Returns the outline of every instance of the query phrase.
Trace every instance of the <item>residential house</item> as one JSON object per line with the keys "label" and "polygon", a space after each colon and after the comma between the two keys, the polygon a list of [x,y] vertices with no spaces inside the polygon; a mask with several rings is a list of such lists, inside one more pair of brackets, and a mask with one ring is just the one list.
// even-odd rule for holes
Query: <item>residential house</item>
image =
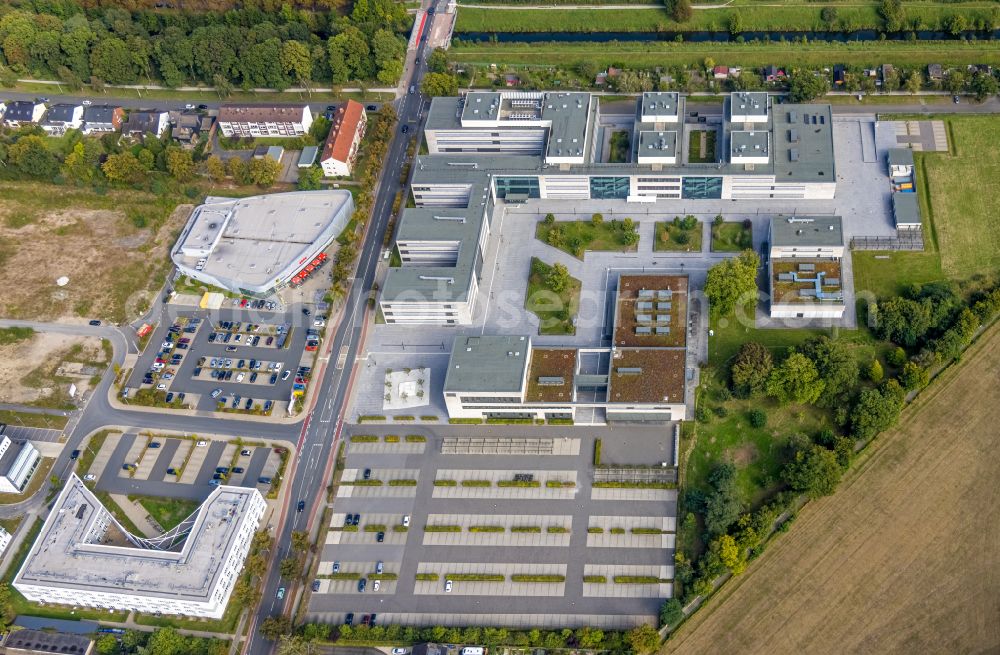
{"label": "residential house", "polygon": [[880,74],[879,78],[876,83],[879,86],[883,86],[886,82],[886,80],[895,77],[895,73],[893,65],[889,64],[883,64],[880,68]]}
{"label": "residential house", "polygon": [[729,78],[730,74],[730,69],[726,66],[715,66],[713,70],[713,75],[714,79],[719,80],[724,80]]}
{"label": "residential house", "polygon": [[137,110],[129,113],[128,118],[122,129],[124,135],[131,138],[142,138],[146,134],[152,134],[157,137],[161,136],[167,129],[169,125],[169,113],[165,111],[147,110]]}
{"label": "residential house", "polygon": [[518,76],[514,74],[506,74],[504,77],[505,87],[514,87],[520,85],[520,80]]}
{"label": "residential house", "polygon": [[846,71],[843,65],[838,64],[833,67],[833,81],[834,85],[840,87],[844,86],[846,79]]}
{"label": "residential house", "polygon": [[83,126],[82,130],[84,134],[111,133],[118,132],[125,120],[125,111],[120,107],[105,105],[92,105],[84,108],[83,117]]}
{"label": "residential house", "polygon": [[927,67],[927,76],[929,81],[935,82],[939,82],[943,80],[944,75],[943,68],[941,64],[929,64]]}
{"label": "residential house", "polygon": [[763,77],[765,82],[776,82],[784,80],[787,77],[785,71],[781,68],[772,65],[770,65],[763,68]]}
{"label": "residential house", "polygon": [[45,113],[46,107],[45,103],[34,101],[12,101],[6,108],[4,115],[4,124],[9,127],[16,128],[22,125],[27,124],[39,123]]}
{"label": "residential house", "polygon": [[216,122],[214,117],[189,110],[181,112],[170,112],[171,138],[186,148],[195,146],[203,139],[211,139],[216,127]]}
{"label": "residential house", "polygon": [[325,176],[331,177],[351,175],[359,146],[365,131],[367,120],[366,113],[363,105],[350,99],[336,110],[330,132],[324,145],[320,161]]}
{"label": "residential house", "polygon": [[64,134],[70,129],[80,129],[83,124],[83,106],[78,104],[61,103],[52,105],[48,110],[41,124],[42,129],[51,136],[60,136]]}
{"label": "residential house", "polygon": [[307,133],[313,121],[311,111],[308,105],[294,106],[272,105],[225,105],[220,108],[218,119],[219,129],[224,137],[287,137],[302,136]]}

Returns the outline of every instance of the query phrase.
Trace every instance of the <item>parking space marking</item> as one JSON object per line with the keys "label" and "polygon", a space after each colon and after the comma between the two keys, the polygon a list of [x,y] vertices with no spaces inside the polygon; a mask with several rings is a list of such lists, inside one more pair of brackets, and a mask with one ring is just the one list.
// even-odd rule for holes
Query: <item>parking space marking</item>
{"label": "parking space marking", "polygon": [[[115,432],[107,435],[101,450],[94,454],[94,458],[88,473],[95,476],[95,480],[100,480],[104,473],[107,465],[111,458],[112,454],[117,448],[122,437],[122,433]],[[88,442],[88,449],[91,447]]]}
{"label": "parking space marking", "polygon": [[14,441],[23,440],[27,440],[39,442],[58,442],[62,432],[61,430],[20,426],[15,426],[8,424],[4,430],[3,434]]}
{"label": "parking space marking", "polygon": [[179,481],[182,484],[193,484],[199,475],[202,466],[208,454],[208,446],[195,446],[186,465]]}
{"label": "parking space marking", "polygon": [[[194,441],[190,439],[175,439],[174,441],[178,442],[176,449],[173,451],[172,456],[167,467],[178,470],[188,457],[195,445]],[[176,476],[169,476],[167,479],[171,481],[180,481]]]}

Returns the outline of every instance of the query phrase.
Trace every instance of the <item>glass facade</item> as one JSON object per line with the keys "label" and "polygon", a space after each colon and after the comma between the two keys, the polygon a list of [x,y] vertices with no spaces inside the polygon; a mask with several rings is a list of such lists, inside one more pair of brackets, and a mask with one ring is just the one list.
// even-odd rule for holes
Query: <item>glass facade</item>
{"label": "glass facade", "polygon": [[682,180],[682,198],[687,199],[720,199],[722,190],[722,177],[689,177],[685,176]]}
{"label": "glass facade", "polygon": [[529,198],[536,199],[540,198],[540,191],[538,178],[534,176],[506,177],[496,176],[494,180],[497,198],[505,198],[509,195],[521,195]]}
{"label": "glass facade", "polygon": [[592,199],[625,199],[629,196],[630,178],[626,176],[620,177],[590,177],[590,195]]}

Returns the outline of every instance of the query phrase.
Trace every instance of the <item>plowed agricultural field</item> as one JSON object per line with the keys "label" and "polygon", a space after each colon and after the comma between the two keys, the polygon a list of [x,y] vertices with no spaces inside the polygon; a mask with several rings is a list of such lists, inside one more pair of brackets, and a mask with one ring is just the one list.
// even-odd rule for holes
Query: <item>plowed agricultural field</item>
{"label": "plowed agricultural field", "polygon": [[899,427],[881,436],[843,482],[835,495],[810,504],[791,527],[738,580],[732,581],[667,642],[666,653],[810,654],[843,653],[1000,653],[1000,326],[996,326],[965,354],[961,364],[944,373],[904,414]]}

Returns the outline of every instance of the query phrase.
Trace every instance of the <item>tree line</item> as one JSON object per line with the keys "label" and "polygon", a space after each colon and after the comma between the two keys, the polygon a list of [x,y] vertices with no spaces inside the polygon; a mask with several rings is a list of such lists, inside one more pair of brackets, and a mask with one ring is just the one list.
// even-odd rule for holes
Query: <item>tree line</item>
{"label": "tree line", "polygon": [[160,83],[171,88],[198,82],[225,90],[233,87],[285,89],[289,87],[376,80],[385,84],[395,84],[401,74],[406,47],[404,35],[412,23],[403,4],[389,0],[357,0],[349,16],[293,9],[287,4],[271,11],[247,7],[224,12],[132,11],[116,7],[85,10],[73,2],[45,3],[40,1],[21,9],[0,8],[0,83],[10,86],[20,76],[60,80],[75,91],[87,82],[98,88],[103,84]]}

